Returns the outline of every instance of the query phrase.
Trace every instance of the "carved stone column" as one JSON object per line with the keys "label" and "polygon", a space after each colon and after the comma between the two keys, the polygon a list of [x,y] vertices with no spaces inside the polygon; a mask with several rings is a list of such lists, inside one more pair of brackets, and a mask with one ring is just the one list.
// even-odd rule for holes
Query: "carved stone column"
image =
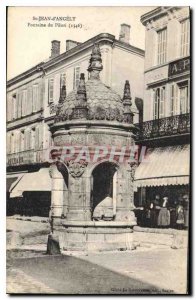
{"label": "carved stone column", "polygon": [[63,208],[64,190],[64,179],[62,175],[59,171],[56,164],[52,164],[50,167],[50,175],[52,179],[51,199],[51,216],[54,217],[61,217],[63,213]]}

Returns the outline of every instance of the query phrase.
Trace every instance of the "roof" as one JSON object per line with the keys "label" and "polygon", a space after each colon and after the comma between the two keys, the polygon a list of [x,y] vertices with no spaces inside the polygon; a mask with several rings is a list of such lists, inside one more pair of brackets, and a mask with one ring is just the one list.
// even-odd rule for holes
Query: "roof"
{"label": "roof", "polygon": [[141,16],[140,20],[143,25],[145,26],[147,22],[151,20],[151,19],[155,19],[159,18],[164,15],[166,15],[168,11],[170,11],[172,9],[180,9],[180,7],[172,6],[160,6],[156,8],[151,11],[148,12]]}
{"label": "roof", "polygon": [[130,51],[139,55],[144,56],[145,52],[141,49],[126,43],[116,40],[114,35],[107,33],[102,33],[98,35],[97,35],[90,39],[84,42],[79,44],[73,48],[55,57],[42,62],[38,64],[24,72],[7,81],[7,87],[20,81],[29,76],[31,76],[35,73],[42,70],[43,71],[54,66],[55,65],[57,65],[66,59],[70,58],[80,52],[91,47],[95,43],[106,42],[110,42],[111,44],[115,44],[114,43],[120,47],[125,48]]}
{"label": "roof", "polygon": [[[89,119],[96,119],[105,120],[103,119],[111,120],[115,120],[122,121],[123,111],[123,103],[121,97],[114,91],[109,87],[108,87],[99,80],[95,79],[90,79],[85,83],[86,89],[86,97],[88,112]],[[59,120],[64,119],[70,119],[74,108],[75,108],[77,102],[76,98],[77,96],[77,92],[78,91],[74,90],[68,94],[65,101],[64,101],[62,106],[58,109],[58,116]]]}

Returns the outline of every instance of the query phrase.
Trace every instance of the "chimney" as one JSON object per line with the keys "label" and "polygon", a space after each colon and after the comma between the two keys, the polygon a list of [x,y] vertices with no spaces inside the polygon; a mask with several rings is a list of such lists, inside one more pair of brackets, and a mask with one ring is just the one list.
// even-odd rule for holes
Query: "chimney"
{"label": "chimney", "polygon": [[68,51],[73,48],[80,44],[81,43],[71,40],[66,40],[66,51]]}
{"label": "chimney", "polygon": [[59,55],[60,55],[60,41],[54,40],[51,42],[52,47],[51,50],[51,54],[50,58],[53,58]]}
{"label": "chimney", "polygon": [[130,30],[131,26],[127,24],[121,24],[121,28],[119,36],[119,41],[129,44],[130,38]]}

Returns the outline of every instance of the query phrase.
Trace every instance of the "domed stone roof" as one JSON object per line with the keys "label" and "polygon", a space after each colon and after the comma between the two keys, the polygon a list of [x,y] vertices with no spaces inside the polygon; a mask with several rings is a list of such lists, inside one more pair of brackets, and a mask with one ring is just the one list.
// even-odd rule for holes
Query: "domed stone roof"
{"label": "domed stone roof", "polygon": [[[85,83],[86,89],[86,101],[88,113],[88,119],[109,120],[115,120],[122,121],[123,117],[123,103],[119,95],[114,91],[110,88],[103,84],[100,80],[94,79],[90,79]],[[58,112],[58,117],[63,117],[63,120],[72,119],[74,109],[77,105],[77,92],[78,91],[74,90],[68,94],[63,104],[59,106]]]}
{"label": "domed stone roof", "polygon": [[[100,120],[116,121],[121,122],[125,120],[126,105],[123,104],[123,101],[119,95],[109,87],[102,83],[99,77],[99,73],[102,69],[102,63],[100,50],[98,45],[95,44],[93,48],[91,56],[90,63],[88,70],[90,73],[90,78],[85,84],[84,74],[81,74],[80,82],[78,88],[69,93],[64,99],[59,102],[56,114],[55,122],[57,122],[75,119]],[[128,101],[128,105],[131,106],[131,99],[129,94]]]}

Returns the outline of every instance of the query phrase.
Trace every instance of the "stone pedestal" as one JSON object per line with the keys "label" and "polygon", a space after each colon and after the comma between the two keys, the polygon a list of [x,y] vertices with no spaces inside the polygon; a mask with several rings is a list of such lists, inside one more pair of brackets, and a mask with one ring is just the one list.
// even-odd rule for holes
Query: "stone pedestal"
{"label": "stone pedestal", "polygon": [[121,250],[119,251],[132,250],[133,248],[133,227],[136,223],[133,219],[133,222],[131,222],[100,221],[74,222],[67,222],[65,221],[55,225],[54,228],[54,234],[58,233],[60,246],[61,251],[108,251]]}

